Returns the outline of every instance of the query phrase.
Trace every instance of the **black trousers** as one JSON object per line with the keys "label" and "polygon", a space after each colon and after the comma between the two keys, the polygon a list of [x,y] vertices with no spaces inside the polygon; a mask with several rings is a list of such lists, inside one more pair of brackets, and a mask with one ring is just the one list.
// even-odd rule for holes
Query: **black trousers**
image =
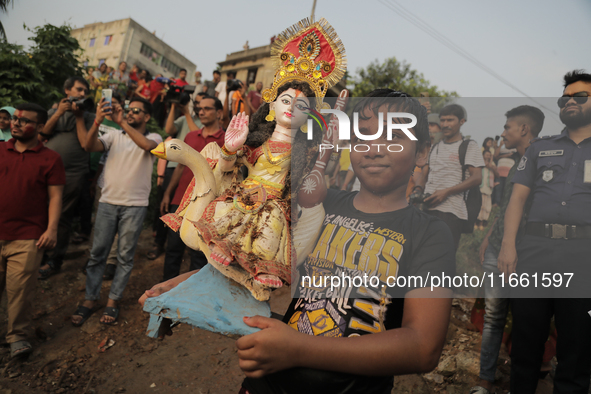
{"label": "black trousers", "polygon": [[454,241],[455,249],[457,251],[459,244],[461,236],[461,232],[463,227],[464,220],[460,219],[455,215],[451,213],[438,211],[439,210],[426,210],[425,212],[432,216],[439,218],[445,222],[451,230]]}
{"label": "black trousers", "polygon": [[58,225],[57,240],[55,248],[46,252],[46,260],[52,268],[59,271],[62,265],[64,257],[67,251],[72,227],[72,221],[77,208],[79,199],[82,193],[86,180],[87,174],[74,175],[66,174],[66,183],[63,190],[62,199],[62,209]]}
{"label": "black trousers", "polygon": [[[535,394],[544,350],[544,344],[548,338],[551,319],[554,315],[557,334],[557,356],[558,364],[554,380],[554,394],[573,393],[587,394],[589,389],[591,364],[591,299],[587,294],[591,285],[591,278],[588,274],[589,258],[591,250],[591,242],[587,239],[559,240],[527,235],[517,246],[518,257],[517,274],[527,273],[531,275],[538,272],[538,277],[546,273],[553,275],[568,272],[575,273],[567,290],[564,284],[537,291],[533,288],[512,290],[512,309],[513,317],[512,340],[511,393]],[[539,298],[520,298],[524,295]]]}
{"label": "black trousers", "polygon": [[[183,257],[186,247],[178,232],[173,231],[172,229],[168,228],[168,242],[166,248],[163,275],[163,282],[179,275]],[[207,258],[203,252],[189,249],[190,263],[190,271],[202,268],[207,264]],[[170,205],[170,211],[173,212],[179,207],[176,205]]]}
{"label": "black trousers", "polygon": [[[164,192],[168,186],[170,182],[172,175],[175,169],[166,167],[163,183],[158,189],[157,197],[157,201],[156,208],[157,212],[154,218],[153,230],[156,232],[155,240],[154,243],[163,249],[167,239],[168,229],[165,225],[160,219],[160,206],[163,196]],[[169,208],[170,213],[175,211]],[[171,200],[174,195],[174,190],[171,197]]]}

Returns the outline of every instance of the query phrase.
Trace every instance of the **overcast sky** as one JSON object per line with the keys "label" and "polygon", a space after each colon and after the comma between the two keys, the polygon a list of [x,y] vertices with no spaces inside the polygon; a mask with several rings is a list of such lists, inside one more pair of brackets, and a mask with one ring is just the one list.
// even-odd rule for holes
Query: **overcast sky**
{"label": "overcast sky", "polygon": [[[425,78],[443,90],[454,90],[464,97],[524,97],[520,93],[503,84],[405,19],[391,8],[399,4],[500,76],[530,96],[554,98],[562,94],[562,77],[566,72],[576,68],[591,70],[591,53],[588,42],[591,35],[591,0],[552,1],[548,0],[443,1],[377,0],[360,1],[348,0],[317,0],[316,18],[325,17],[338,33],[346,48],[350,74],[356,76],[356,71],[376,59],[380,61],[392,56],[405,61],[424,74]],[[94,1],[82,0],[15,0],[7,15],[0,15],[10,42],[28,45],[28,34],[23,28],[23,23],[34,26],[50,23],[57,25],[68,23],[77,28],[95,22],[105,22],[131,17],[195,63],[206,79],[210,77],[218,62],[225,60],[226,54],[241,50],[247,39],[251,48],[268,44],[269,38],[310,14],[313,0],[297,1],[200,1],[190,0],[165,2],[154,0],[131,1],[111,0]],[[553,134],[560,125],[555,120],[547,134]],[[500,123],[501,131],[504,119],[491,118],[489,122]],[[558,112],[553,98],[551,111]],[[470,118],[467,124],[477,125]],[[481,133],[474,128],[473,136]]]}

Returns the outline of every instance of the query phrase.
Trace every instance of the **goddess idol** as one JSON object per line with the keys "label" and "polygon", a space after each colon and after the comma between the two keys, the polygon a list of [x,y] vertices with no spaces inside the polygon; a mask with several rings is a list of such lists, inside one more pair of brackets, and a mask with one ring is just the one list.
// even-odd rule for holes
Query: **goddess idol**
{"label": "goddess idol", "polygon": [[[152,152],[157,156],[186,164],[195,175],[176,213],[164,216],[162,220],[174,230],[180,231],[181,237],[189,247],[202,250],[206,255],[210,264],[226,276],[245,286],[257,300],[267,300],[271,289],[291,283],[291,265],[297,255],[291,233],[292,207],[314,208],[320,204],[326,195],[323,174],[331,152],[326,150],[319,154],[318,147],[323,142],[333,143],[331,138],[317,129],[309,139],[306,122],[308,113],[314,109],[320,110],[327,91],[343,77],[346,67],[346,60],[342,43],[326,20],[322,19],[315,23],[303,20],[280,34],[272,45],[271,54],[277,67],[272,86],[262,92],[263,104],[251,118],[242,113],[232,119],[226,133],[224,146],[220,148],[214,143],[208,145],[200,154],[178,140],[171,140],[162,144]],[[298,241],[298,245],[314,242],[320,224],[316,224],[316,230],[304,231],[310,240]],[[176,286],[182,278],[175,279],[155,286],[164,291]],[[242,180],[240,166],[246,166],[248,175]],[[294,223],[301,212],[293,212]]]}

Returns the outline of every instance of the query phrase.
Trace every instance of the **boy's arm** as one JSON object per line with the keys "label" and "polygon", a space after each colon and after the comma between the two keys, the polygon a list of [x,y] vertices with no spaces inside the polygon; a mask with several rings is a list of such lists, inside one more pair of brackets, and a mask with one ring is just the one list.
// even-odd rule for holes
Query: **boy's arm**
{"label": "boy's arm", "polygon": [[48,210],[48,226],[46,231],[41,236],[36,244],[39,249],[43,248],[47,249],[51,249],[55,247],[57,240],[57,230],[62,208],[62,203],[63,185],[48,185],[48,195],[49,199]]}
{"label": "boy's arm", "polygon": [[[451,290],[436,287],[432,293],[430,289],[424,288],[410,291],[405,300],[402,327],[374,334],[344,338],[332,338],[302,334],[283,323],[273,319],[257,316],[244,319],[247,325],[263,329],[259,332],[243,337],[236,341],[240,366],[248,377],[257,378],[281,370],[294,367],[305,367],[371,376],[397,375],[430,371],[436,367],[445,341],[451,308]],[[433,298],[415,298],[427,295]]]}
{"label": "boy's arm", "polygon": [[427,181],[429,171],[429,167],[430,166],[426,165],[421,168],[421,171],[414,171],[412,177],[414,181],[415,185],[413,189],[413,191],[417,188],[421,188],[421,191],[424,192],[426,183]]}
{"label": "boy's arm", "polygon": [[505,280],[508,280],[510,274],[514,273],[517,262],[517,255],[515,243],[517,234],[522,217],[525,204],[529,196],[531,189],[527,186],[518,183],[514,183],[511,197],[504,216],[504,231],[502,243],[498,258],[498,269],[507,276]]}
{"label": "boy's arm", "polygon": [[482,242],[480,247],[479,254],[481,265],[482,263],[483,265],[485,252],[489,244],[489,238],[492,233],[493,230],[498,219],[498,217],[496,217],[490,227]]}
{"label": "boy's arm", "polygon": [[422,168],[421,175],[419,176],[414,176],[417,174],[413,175],[413,176],[415,183],[415,188],[418,187],[422,188],[423,193],[428,179],[429,171],[429,165],[427,164]]}

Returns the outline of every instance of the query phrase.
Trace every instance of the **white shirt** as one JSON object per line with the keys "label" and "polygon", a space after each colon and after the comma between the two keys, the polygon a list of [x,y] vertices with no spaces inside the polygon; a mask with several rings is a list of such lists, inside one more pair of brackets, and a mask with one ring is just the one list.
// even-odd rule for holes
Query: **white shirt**
{"label": "white shirt", "polygon": [[223,106],[226,96],[227,92],[226,91],[226,82],[224,81],[218,83],[215,89],[216,92],[218,92],[218,98],[221,102]]}
{"label": "white shirt", "polygon": [[[459,150],[462,140],[447,144],[442,140],[432,148],[429,157],[429,174],[427,183],[425,187],[425,193],[433,194],[436,191],[446,189],[456,185],[462,182],[462,169],[459,158]],[[464,220],[468,219],[467,209],[464,199],[464,192],[450,196],[440,204],[432,209],[435,210],[451,213],[460,219]],[[480,148],[473,139],[468,145],[466,153],[465,162],[465,166],[484,167],[484,162]],[[465,180],[469,177],[469,171],[466,170]]]}
{"label": "white shirt", "polygon": [[[151,187],[151,181],[155,156],[140,148],[124,131],[112,131],[98,138],[104,145],[105,151],[109,150],[109,157],[105,164],[104,171],[104,185],[99,202],[124,206],[148,206]],[[159,144],[163,141],[161,136],[155,133],[150,133],[145,137]]]}

